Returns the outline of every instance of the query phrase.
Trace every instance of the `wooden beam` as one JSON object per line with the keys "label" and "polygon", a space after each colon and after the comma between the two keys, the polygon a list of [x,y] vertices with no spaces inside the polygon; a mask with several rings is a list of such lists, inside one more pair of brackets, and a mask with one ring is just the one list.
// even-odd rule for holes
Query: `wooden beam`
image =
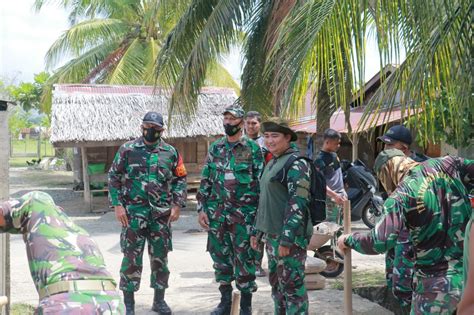
{"label": "wooden beam", "polygon": [[52,144],[55,147],[60,147],[58,148],[67,147],[80,147],[78,148],[87,147],[101,147],[116,146],[120,146],[128,140],[117,140],[115,141],[101,141],[93,142],[95,141],[77,142],[56,142]]}
{"label": "wooden beam", "polygon": [[[10,138],[8,130],[8,110],[0,110],[0,147],[2,148],[0,151],[0,200],[6,201],[9,197],[9,172]],[[6,315],[10,314],[8,301],[10,300],[10,238],[8,233],[0,233],[0,296],[8,298],[4,307],[0,306],[0,314]],[[5,302],[4,298],[2,301]]]}
{"label": "wooden beam", "polygon": [[354,161],[358,159],[358,152],[359,138],[359,134],[357,133],[353,133],[352,138],[352,161]]}
{"label": "wooden beam", "polygon": [[[344,315],[352,315],[352,309],[353,311],[352,302],[352,262],[351,249],[349,248],[345,250],[344,257]],[[351,233],[351,205],[350,200],[345,200],[343,208],[343,218],[344,234],[348,234]]]}
{"label": "wooden beam", "polygon": [[89,210],[92,210],[91,198],[90,185],[90,178],[88,172],[88,167],[87,148],[85,147],[81,147],[81,155],[83,171],[84,191],[84,200]]}

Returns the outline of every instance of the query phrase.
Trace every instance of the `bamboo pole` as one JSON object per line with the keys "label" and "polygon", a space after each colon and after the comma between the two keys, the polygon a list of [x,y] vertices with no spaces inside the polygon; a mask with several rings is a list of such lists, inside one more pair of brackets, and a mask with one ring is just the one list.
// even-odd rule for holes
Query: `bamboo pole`
{"label": "bamboo pole", "polygon": [[240,301],[241,297],[240,292],[239,290],[234,290],[232,296],[233,294],[232,298],[231,313],[229,314],[234,315],[238,315],[240,311]]}
{"label": "bamboo pole", "polygon": [[[351,248],[345,250],[344,257],[344,314],[348,315],[352,315],[352,265]],[[350,200],[345,200],[343,208],[344,214],[343,216],[344,220],[343,225],[344,223],[344,234],[351,233],[351,209]]]}

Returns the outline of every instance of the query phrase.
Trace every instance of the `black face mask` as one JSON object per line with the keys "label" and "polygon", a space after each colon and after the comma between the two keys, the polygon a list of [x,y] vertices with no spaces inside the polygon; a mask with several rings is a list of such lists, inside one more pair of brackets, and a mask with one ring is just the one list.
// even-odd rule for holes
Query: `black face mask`
{"label": "black face mask", "polygon": [[224,124],[225,133],[229,136],[232,136],[238,133],[241,129],[242,128],[238,125],[240,124],[234,125],[228,124]]}
{"label": "black face mask", "polygon": [[159,140],[161,136],[161,131],[159,131],[154,128],[144,128],[143,127],[142,134],[144,138],[147,142],[153,143]]}

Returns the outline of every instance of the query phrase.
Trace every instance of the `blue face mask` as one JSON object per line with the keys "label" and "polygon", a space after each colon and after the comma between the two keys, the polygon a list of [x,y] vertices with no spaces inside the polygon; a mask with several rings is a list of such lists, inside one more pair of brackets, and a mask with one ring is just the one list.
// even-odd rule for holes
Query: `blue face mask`
{"label": "blue face mask", "polygon": [[145,140],[150,143],[154,143],[158,141],[160,139],[161,135],[161,131],[152,127],[150,128],[143,128],[142,134]]}

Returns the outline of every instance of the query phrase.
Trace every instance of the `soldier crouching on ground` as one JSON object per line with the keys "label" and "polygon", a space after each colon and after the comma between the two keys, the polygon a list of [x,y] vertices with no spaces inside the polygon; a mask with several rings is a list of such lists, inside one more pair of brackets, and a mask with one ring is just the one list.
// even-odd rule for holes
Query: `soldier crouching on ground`
{"label": "soldier crouching on ground", "polygon": [[466,226],[472,212],[465,184],[471,184],[474,179],[474,161],[456,157],[435,158],[419,163],[405,156],[401,150],[390,149],[381,152],[374,163],[377,175],[386,189],[393,192],[384,204],[384,214],[375,227],[368,233],[357,232],[339,237],[338,246],[342,251],[348,247],[365,254],[377,254],[386,252],[397,244],[399,234],[405,225],[408,229],[415,253],[415,269],[414,288],[411,309],[411,314],[451,314],[460,300],[463,280],[463,245]]}
{"label": "soldier crouching on ground", "polygon": [[114,206],[116,218],[122,225],[122,230],[120,242],[123,257],[120,273],[120,288],[124,294],[124,299],[127,315],[133,315],[135,302],[133,293],[139,289],[143,264],[142,260],[145,243],[147,240],[151,272],[150,286],[155,289],[152,310],[164,315],[171,315],[171,310],[164,299],[165,290],[168,286],[169,272],[167,255],[172,249],[170,222],[176,221],[180,214],[180,208],[186,206],[186,170],[181,157],[175,148],[162,140],[161,135],[164,129],[163,116],[155,112],[148,112],[144,117],[141,127],[143,136],[137,139],[123,144],[117,153],[109,173],[109,197],[111,205]]}
{"label": "soldier crouching on ground", "polygon": [[41,192],[30,192],[17,199],[12,199],[0,205],[0,232],[6,232],[14,234],[23,234],[32,277],[39,295],[39,305],[35,313],[40,314],[125,314],[124,307],[112,276],[106,269],[103,257],[97,245],[85,230],[76,225],[54,202],[48,194]]}
{"label": "soldier crouching on ground", "polygon": [[[299,151],[291,146],[291,142],[297,139],[296,133],[288,127],[288,123],[278,118],[274,118],[269,121],[263,123],[265,145],[273,156],[272,160],[266,165],[260,181],[260,197],[254,234],[263,232],[265,237],[269,268],[269,280],[272,287],[272,296],[274,303],[274,314],[280,315],[287,314],[308,314],[308,297],[304,282],[305,260],[306,262],[308,240],[312,234],[312,225],[308,221],[308,209],[310,196],[311,168],[308,162],[303,159],[297,159],[290,165],[287,173],[282,171],[289,159],[294,155],[299,155]],[[251,236],[251,243],[253,248],[259,248],[257,236]],[[286,185],[282,185],[279,175],[286,176]]]}

